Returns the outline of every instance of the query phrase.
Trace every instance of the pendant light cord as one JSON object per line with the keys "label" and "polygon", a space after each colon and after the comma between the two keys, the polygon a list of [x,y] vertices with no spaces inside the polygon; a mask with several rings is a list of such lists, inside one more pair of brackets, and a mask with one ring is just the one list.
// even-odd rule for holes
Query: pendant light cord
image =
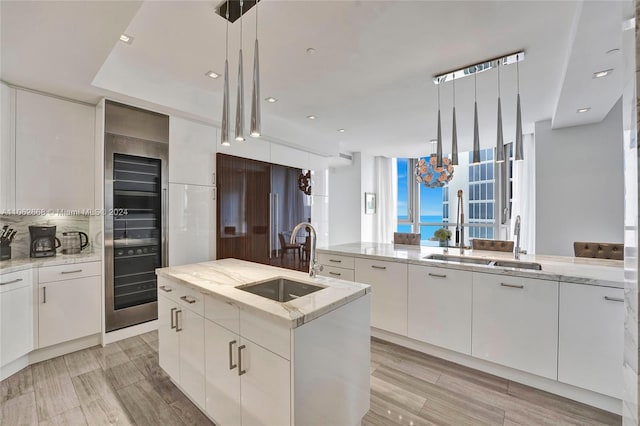
{"label": "pendant light cord", "polygon": [[242,50],[242,46],[243,30],[243,0],[240,0],[240,50]]}
{"label": "pendant light cord", "polygon": [[474,102],[477,102],[477,68],[474,72]]}
{"label": "pendant light cord", "polygon": [[455,109],[455,99],[456,101],[455,92],[455,77],[453,80],[453,106]]}
{"label": "pendant light cord", "polygon": [[256,35],[256,39],[258,39],[258,0],[256,0],[255,6],[256,14],[256,31],[255,29]]}
{"label": "pendant light cord", "polygon": [[515,59],[518,61],[516,62],[517,68],[517,91],[519,95],[519,61],[518,59],[520,58]]}
{"label": "pendant light cord", "polygon": [[438,110],[440,110],[440,88],[441,84],[438,84]]}
{"label": "pendant light cord", "polygon": [[500,67],[500,63],[498,62],[497,70],[498,84],[498,98],[500,98]]}
{"label": "pendant light cord", "polygon": [[229,0],[227,0],[226,11],[225,15],[226,19],[226,52],[225,57],[228,61],[228,40],[229,20]]}

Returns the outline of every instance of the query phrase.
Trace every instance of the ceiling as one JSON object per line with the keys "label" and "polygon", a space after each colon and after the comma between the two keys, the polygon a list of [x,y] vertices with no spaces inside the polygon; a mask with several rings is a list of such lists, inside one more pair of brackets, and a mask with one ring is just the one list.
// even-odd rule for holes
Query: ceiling
{"label": "ceiling", "polygon": [[[524,48],[527,56],[520,66],[520,85],[525,131],[533,131],[535,121],[553,119],[554,128],[600,121],[620,96],[622,88],[621,71],[598,81],[591,78],[594,71],[619,66],[620,55],[603,53],[620,46],[623,2],[575,1],[292,1],[262,0],[258,6],[262,98],[277,97],[278,103],[262,103],[264,139],[328,155],[346,151],[363,151],[378,155],[413,156],[431,153],[430,139],[436,135],[437,87],[430,81],[433,75]],[[214,13],[216,2],[199,1],[95,2],[0,2],[2,49],[0,78],[10,83],[94,103],[104,96],[219,125],[223,79],[214,80],[204,75],[206,71],[224,72],[226,21]],[[481,146],[488,147],[496,143],[497,73],[492,71],[477,76]],[[471,149],[474,78],[456,81],[456,107],[460,150]],[[511,141],[515,132],[516,67],[510,65],[501,70],[501,87],[505,140]],[[255,32],[255,7],[244,18],[244,72],[246,112],[250,110],[251,80]],[[229,25],[229,55],[232,114],[235,110],[240,21]],[[452,85],[448,82],[440,88],[445,152],[451,133]],[[131,45],[117,41],[123,31],[135,38]],[[591,112],[577,117],[575,109],[584,105],[591,106]],[[312,114],[319,118],[312,121],[305,117]],[[312,46],[316,54],[305,53]]]}

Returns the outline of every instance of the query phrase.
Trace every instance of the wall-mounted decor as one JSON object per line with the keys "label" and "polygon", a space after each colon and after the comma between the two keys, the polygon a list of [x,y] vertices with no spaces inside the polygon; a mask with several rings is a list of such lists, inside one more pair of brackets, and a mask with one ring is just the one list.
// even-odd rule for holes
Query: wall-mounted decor
{"label": "wall-mounted decor", "polygon": [[365,192],[365,214],[375,214],[376,212],[376,194],[374,193]]}
{"label": "wall-mounted decor", "polygon": [[311,171],[309,170],[305,173],[301,173],[298,178],[298,188],[307,195],[311,195]]}

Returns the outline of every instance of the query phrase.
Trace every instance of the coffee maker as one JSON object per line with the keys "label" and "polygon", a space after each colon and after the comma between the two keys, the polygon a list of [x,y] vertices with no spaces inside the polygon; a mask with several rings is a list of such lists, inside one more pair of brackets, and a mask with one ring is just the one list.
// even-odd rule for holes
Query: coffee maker
{"label": "coffee maker", "polygon": [[56,255],[56,249],[61,245],[60,241],[56,236],[56,226],[29,226],[30,240],[30,257],[36,258],[45,257],[51,257]]}

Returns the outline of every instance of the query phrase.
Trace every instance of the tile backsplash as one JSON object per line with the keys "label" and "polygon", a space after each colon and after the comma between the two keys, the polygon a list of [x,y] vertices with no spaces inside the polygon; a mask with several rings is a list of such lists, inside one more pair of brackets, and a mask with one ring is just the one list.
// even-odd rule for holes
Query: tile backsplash
{"label": "tile backsplash", "polygon": [[[0,215],[0,227],[7,225],[17,231],[15,239],[11,245],[13,259],[28,258],[30,242],[29,229],[29,225],[39,225],[56,226],[56,235],[61,240],[62,232],[73,231],[80,231],[89,235],[90,242],[89,246],[84,249],[82,253],[91,251],[95,242],[93,237],[90,232],[90,222],[95,219],[89,216],[70,216],[48,215],[28,216]],[[57,250],[60,255],[62,247]]]}

